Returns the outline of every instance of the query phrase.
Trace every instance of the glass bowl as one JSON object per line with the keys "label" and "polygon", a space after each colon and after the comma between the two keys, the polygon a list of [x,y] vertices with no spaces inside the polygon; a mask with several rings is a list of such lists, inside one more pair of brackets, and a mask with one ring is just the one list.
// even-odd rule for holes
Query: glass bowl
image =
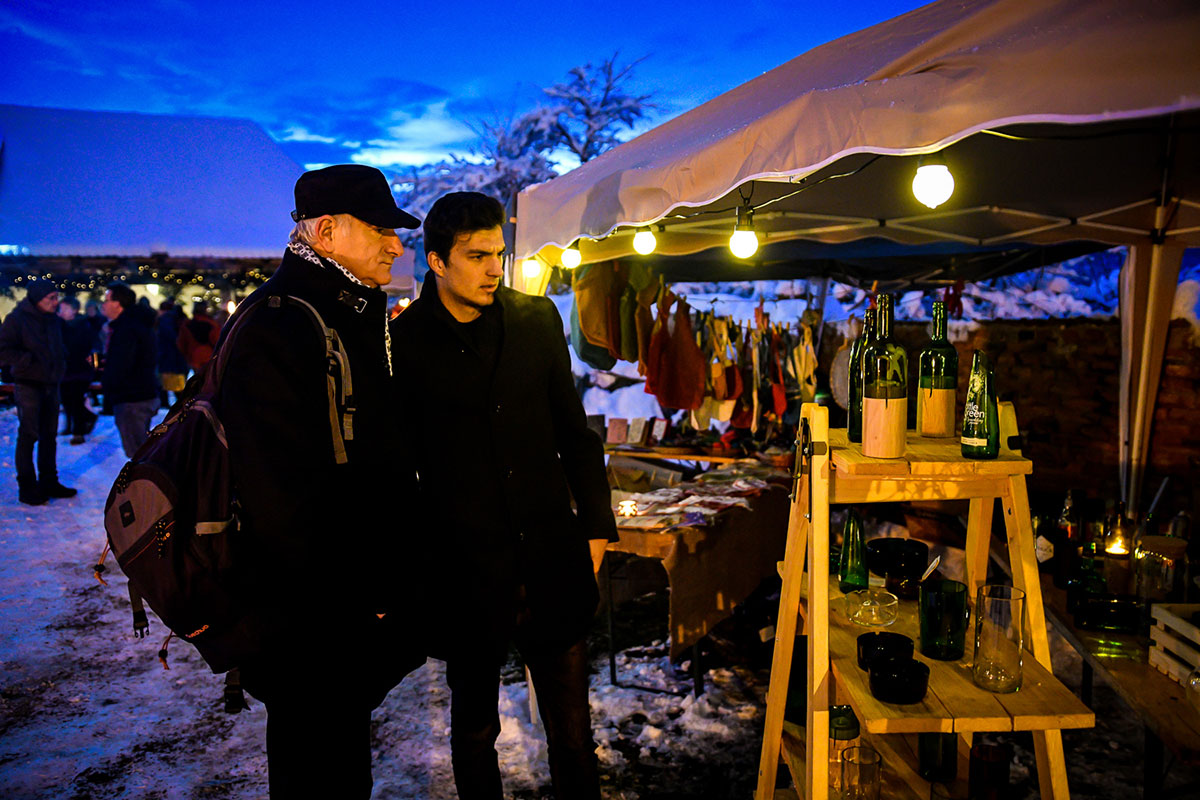
{"label": "glass bowl", "polygon": [[896,621],[898,610],[898,599],[894,594],[878,588],[869,588],[851,592],[845,596],[846,610],[847,617],[854,623],[867,627],[882,627],[891,625]]}

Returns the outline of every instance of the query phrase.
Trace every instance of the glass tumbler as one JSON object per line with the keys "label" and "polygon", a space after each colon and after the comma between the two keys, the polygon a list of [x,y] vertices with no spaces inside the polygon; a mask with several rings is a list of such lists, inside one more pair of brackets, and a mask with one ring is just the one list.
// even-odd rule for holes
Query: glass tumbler
{"label": "glass tumbler", "polygon": [[955,661],[963,657],[969,616],[967,601],[968,591],[966,585],[958,581],[929,579],[920,583],[918,607],[920,634],[920,653],[929,658],[947,661]]}
{"label": "glass tumbler", "polygon": [[983,585],[979,589],[977,594],[973,678],[978,686],[991,692],[1004,693],[1016,691],[1021,686],[1023,657],[1023,631],[1025,623],[1025,591],[1005,585]]}
{"label": "glass tumbler", "polygon": [[879,800],[881,785],[882,759],[879,753],[872,747],[865,745],[844,749],[841,758],[841,776],[842,800]]}

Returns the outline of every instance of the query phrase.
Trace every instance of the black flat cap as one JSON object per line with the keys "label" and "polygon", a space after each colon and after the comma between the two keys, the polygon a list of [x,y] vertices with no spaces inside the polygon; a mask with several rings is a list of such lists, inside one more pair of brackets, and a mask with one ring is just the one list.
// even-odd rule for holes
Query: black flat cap
{"label": "black flat cap", "polygon": [[292,213],[293,220],[297,222],[326,215],[349,214],[368,224],[391,229],[400,228],[415,229],[421,225],[417,219],[397,206],[388,183],[382,172],[370,166],[354,164],[342,164],[306,172],[297,180],[294,191],[296,208]]}

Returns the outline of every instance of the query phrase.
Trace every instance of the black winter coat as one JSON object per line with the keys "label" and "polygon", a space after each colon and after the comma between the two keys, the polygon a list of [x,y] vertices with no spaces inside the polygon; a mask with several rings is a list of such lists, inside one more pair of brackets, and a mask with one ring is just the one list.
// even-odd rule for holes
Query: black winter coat
{"label": "black winter coat", "polygon": [[397,390],[418,470],[422,510],[428,518],[419,576],[428,604],[431,655],[444,657],[506,642],[514,626],[518,587],[524,587],[533,639],[557,646],[571,644],[586,634],[599,599],[587,543],[589,539],[617,539],[600,439],[586,427],[585,413],[574,385],[561,319],[551,301],[500,287],[490,313],[498,313],[504,334],[492,375],[471,342],[455,324],[438,297],[434,274],[428,273],[422,295],[392,323]]}
{"label": "black winter coat", "polygon": [[91,360],[95,342],[95,335],[91,324],[83,316],[77,316],[69,321],[63,321],[63,335],[66,352],[66,373],[63,380],[80,381],[91,381],[94,372]]}
{"label": "black winter coat", "polygon": [[14,381],[20,383],[58,383],[63,379],[66,368],[66,353],[62,333],[62,320],[54,313],[43,313],[27,298],[21,301],[0,326],[0,365],[9,366]]}
{"label": "black winter coat", "polygon": [[156,350],[152,330],[153,312],[136,306],[124,310],[115,320],[109,322],[109,335],[101,381],[105,396],[111,403],[116,404],[149,400],[158,396],[159,387],[156,371]]}
{"label": "black winter coat", "polygon": [[288,251],[274,275],[242,304],[239,314],[270,295],[292,295],[309,302],[341,339],[350,363],[354,406],[352,440],[346,442],[348,463],[335,464],[327,389],[325,347],[318,329],[302,309],[287,304],[273,308],[262,302],[227,344],[231,349],[216,401],[225,427],[246,549],[240,562],[247,586],[261,610],[271,648],[287,645],[332,648],[330,625],[338,625],[347,639],[339,645],[347,655],[361,642],[351,641],[374,614],[412,605],[404,593],[409,583],[396,579],[404,562],[403,531],[388,522],[389,515],[403,515],[416,488],[411,466],[397,449],[385,342],[386,296],[382,291],[353,283],[334,267],[312,264]]}

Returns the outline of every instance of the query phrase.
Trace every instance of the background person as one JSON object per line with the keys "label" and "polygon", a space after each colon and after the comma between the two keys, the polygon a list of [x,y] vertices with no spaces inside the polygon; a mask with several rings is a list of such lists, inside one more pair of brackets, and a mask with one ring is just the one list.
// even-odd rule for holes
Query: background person
{"label": "background person", "polygon": [[461,800],[500,800],[503,791],[494,744],[500,731],[498,704],[499,673],[513,639],[531,672],[547,737],[554,795],[565,800],[597,800],[600,796],[589,709],[586,635],[599,600],[592,562],[617,535],[600,439],[586,426],[586,416],[574,384],[561,318],[550,299],[525,295],[502,286],[503,208],[496,200],[473,191],[445,194],[431,208],[422,227],[429,268],[420,297],[392,322],[397,384],[404,419],[410,420],[422,505],[436,515],[436,527],[415,543],[430,654],[445,660],[451,695],[451,746],[455,780]]}
{"label": "background person", "polygon": [[101,383],[106,399],[112,406],[115,425],[119,433],[125,454],[130,459],[148,437],[151,421],[159,406],[155,345],[152,331],[154,312],[139,305],[132,289],[120,282],[107,286],[101,310],[109,321],[109,332]]}
{"label": "background person", "polygon": [[186,383],[189,366],[177,343],[181,327],[189,321],[174,301],[168,299],[161,302],[155,328],[157,364],[160,386],[160,405],[165,408],[169,408],[171,403],[167,393],[174,393],[176,402]]}
{"label": "background person", "polygon": [[[62,334],[62,323],[56,313],[59,297],[56,287],[50,281],[40,280],[28,284],[25,297],[0,325],[0,363],[10,368],[14,383],[14,397],[18,411],[18,430],[14,459],[17,475],[20,502],[31,505],[42,505],[49,499],[75,496],[77,491],[59,483],[56,465],[56,441],[59,413],[59,385],[66,372],[66,352]],[[35,444],[37,452],[36,472],[34,462]]]}
{"label": "background person", "polygon": [[58,313],[63,325],[63,333],[66,355],[66,373],[60,385],[62,405],[66,418],[66,429],[62,432],[71,436],[70,443],[75,445],[84,443],[86,436],[95,426],[97,415],[88,408],[85,400],[86,392],[94,376],[92,361],[94,334],[91,324],[79,314],[80,304],[75,297],[64,297],[58,303]]}
{"label": "background person", "polygon": [[193,371],[197,371],[210,360],[219,339],[221,327],[211,316],[204,301],[196,301],[193,305],[193,319],[180,321],[177,345],[187,364]]}

